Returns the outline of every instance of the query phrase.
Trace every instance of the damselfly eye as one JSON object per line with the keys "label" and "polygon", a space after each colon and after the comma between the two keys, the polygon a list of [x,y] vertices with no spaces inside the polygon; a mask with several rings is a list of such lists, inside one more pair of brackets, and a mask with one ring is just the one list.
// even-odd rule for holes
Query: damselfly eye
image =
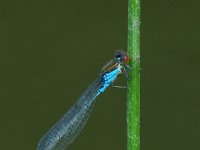
{"label": "damselfly eye", "polygon": [[116,57],[117,61],[121,62],[122,60],[121,59],[121,55],[116,55]]}
{"label": "damselfly eye", "polygon": [[118,50],[115,54],[116,59],[117,58],[120,58],[121,56],[120,50],[119,52]]}
{"label": "damselfly eye", "polygon": [[129,57],[127,53],[121,50],[120,50],[116,52],[115,55],[116,60],[120,63],[126,63],[127,64],[128,63],[130,58]]}
{"label": "damselfly eye", "polygon": [[116,57],[117,61],[121,62],[122,61],[123,51],[117,51],[115,54],[115,59]]}
{"label": "damselfly eye", "polygon": [[127,64],[128,63],[130,58],[128,57],[130,56],[125,55],[123,59],[123,62]]}

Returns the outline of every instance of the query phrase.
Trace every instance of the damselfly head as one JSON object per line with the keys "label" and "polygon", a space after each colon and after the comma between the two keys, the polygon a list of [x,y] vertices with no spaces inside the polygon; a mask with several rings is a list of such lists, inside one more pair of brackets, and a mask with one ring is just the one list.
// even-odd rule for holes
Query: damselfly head
{"label": "damselfly head", "polygon": [[121,50],[117,51],[115,54],[115,58],[118,63],[123,64],[128,64],[130,59],[129,55],[125,52]]}

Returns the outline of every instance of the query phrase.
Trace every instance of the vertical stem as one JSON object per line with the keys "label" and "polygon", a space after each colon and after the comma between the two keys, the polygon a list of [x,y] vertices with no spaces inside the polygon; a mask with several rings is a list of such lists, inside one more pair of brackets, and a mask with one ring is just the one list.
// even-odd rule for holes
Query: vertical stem
{"label": "vertical stem", "polygon": [[129,75],[131,79],[128,83],[128,88],[127,115],[127,124],[128,131],[127,129],[128,134],[127,137],[128,143],[127,148],[128,146],[128,150],[139,150],[140,148],[140,72],[140,60],[139,62],[140,56],[140,0],[129,0],[128,5],[128,52],[131,58],[130,63],[131,68],[134,70],[130,72]]}

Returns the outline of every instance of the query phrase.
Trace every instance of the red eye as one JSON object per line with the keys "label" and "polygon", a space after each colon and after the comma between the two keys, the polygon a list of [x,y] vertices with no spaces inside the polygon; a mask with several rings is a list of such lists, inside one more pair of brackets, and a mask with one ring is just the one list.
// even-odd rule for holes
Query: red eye
{"label": "red eye", "polygon": [[128,56],[124,56],[123,61],[124,63],[128,63],[129,61],[129,57]]}

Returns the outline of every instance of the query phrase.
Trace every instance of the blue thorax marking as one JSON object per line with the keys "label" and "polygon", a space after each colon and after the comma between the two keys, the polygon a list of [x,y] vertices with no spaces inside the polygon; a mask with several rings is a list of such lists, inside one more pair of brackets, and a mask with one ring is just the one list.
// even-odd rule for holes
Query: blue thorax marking
{"label": "blue thorax marking", "polygon": [[99,89],[97,94],[96,97],[100,94],[104,92],[109,85],[110,87],[110,85],[117,77],[121,72],[121,65],[118,65],[115,69],[109,72],[102,75],[102,81],[101,79],[102,85],[100,89]]}

